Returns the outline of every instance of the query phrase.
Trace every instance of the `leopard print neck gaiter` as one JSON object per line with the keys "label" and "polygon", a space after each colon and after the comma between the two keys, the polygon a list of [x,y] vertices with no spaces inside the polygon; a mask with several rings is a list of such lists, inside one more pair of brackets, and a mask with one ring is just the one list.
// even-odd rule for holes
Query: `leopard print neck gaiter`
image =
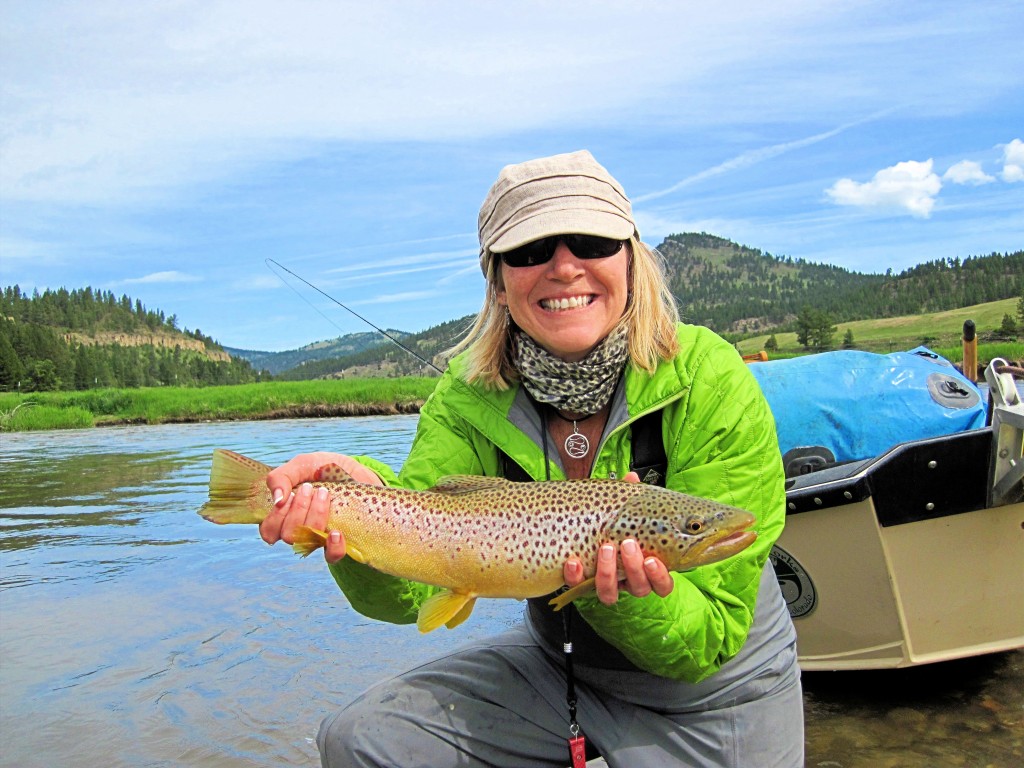
{"label": "leopard print neck gaiter", "polygon": [[575,414],[590,415],[600,410],[610,399],[629,356],[628,331],[625,323],[621,323],[580,362],[568,362],[553,355],[539,345],[529,336],[520,330],[515,334],[513,342],[513,362],[521,376],[524,387],[537,402],[548,404],[559,410]]}

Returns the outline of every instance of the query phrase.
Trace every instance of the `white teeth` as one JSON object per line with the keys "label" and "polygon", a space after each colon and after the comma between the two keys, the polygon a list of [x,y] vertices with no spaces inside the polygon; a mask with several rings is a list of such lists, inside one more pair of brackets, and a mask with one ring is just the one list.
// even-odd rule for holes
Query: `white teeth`
{"label": "white teeth", "polygon": [[540,303],[542,307],[548,310],[563,310],[587,306],[592,302],[592,296],[587,295],[585,296],[577,296],[566,298],[542,300]]}

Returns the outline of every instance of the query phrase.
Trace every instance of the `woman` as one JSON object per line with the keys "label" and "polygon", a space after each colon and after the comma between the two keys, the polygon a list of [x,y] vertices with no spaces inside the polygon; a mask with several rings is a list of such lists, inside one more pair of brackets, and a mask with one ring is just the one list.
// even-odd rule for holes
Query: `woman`
{"label": "woman", "polygon": [[[477,474],[536,480],[594,477],[638,478],[630,470],[635,422],[646,413],[658,413],[666,487],[749,509],[757,516],[757,542],[732,559],[676,574],[628,540],[600,546],[594,595],[571,605],[575,692],[586,738],[612,766],[803,766],[803,719],[795,635],[767,555],[784,522],[783,474],[772,417],[754,380],[732,347],[705,328],[680,324],[657,255],[640,242],[629,201],[612,176],[585,151],[505,167],[479,212],[480,257],[488,291],[477,321],[423,408],[410,454],[398,477],[381,462],[324,452],[299,456],[271,473],[267,482],[278,504],[260,528],[265,541],[290,540],[299,524],[323,529],[327,513],[326,493],[314,494],[307,482],[320,465],[337,461],[363,482],[425,489],[447,474]],[[567,709],[562,620],[542,599],[530,600],[522,626],[384,681],[322,724],[318,740],[324,766],[565,766],[570,714]],[[383,621],[409,623],[433,588],[383,575],[345,557],[344,538],[334,531],[324,550],[334,577],[356,610]],[[565,582],[572,587],[584,579],[581,563],[573,558],[564,567]]]}

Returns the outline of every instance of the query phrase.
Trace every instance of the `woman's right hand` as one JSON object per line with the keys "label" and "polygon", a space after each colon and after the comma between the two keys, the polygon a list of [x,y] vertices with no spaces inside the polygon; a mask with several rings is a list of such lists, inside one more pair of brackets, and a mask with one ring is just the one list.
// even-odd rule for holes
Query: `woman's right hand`
{"label": "woman's right hand", "polygon": [[[317,470],[328,464],[338,464],[357,481],[382,486],[382,481],[373,471],[346,455],[327,452],[317,452],[297,456],[269,473],[266,482],[275,503],[270,513],[259,526],[261,538],[270,545],[282,540],[289,544],[294,543],[294,531],[302,525],[317,530],[326,530],[330,507],[327,490],[322,487],[314,489],[311,483],[317,478]],[[340,531],[330,531],[324,548],[326,561],[331,564],[345,556],[345,543]]]}

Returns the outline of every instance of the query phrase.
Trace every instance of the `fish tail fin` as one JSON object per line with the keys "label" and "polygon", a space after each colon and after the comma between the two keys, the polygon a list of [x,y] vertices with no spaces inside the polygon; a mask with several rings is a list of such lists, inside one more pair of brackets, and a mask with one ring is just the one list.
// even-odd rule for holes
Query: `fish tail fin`
{"label": "fish tail fin", "polygon": [[261,523],[273,508],[273,501],[265,482],[266,476],[272,468],[262,463],[228,450],[216,449],[213,453],[208,502],[199,510],[199,514],[209,521],[220,524],[237,523]]}
{"label": "fish tail fin", "polygon": [[448,590],[446,589],[432,596],[421,605],[417,620],[417,627],[421,633],[426,633],[438,628],[443,624],[450,629],[456,627],[467,619],[473,610],[476,598],[476,594]]}
{"label": "fish tail fin", "polygon": [[325,545],[328,535],[325,531],[318,530],[305,526],[301,526],[295,530],[293,546],[293,551],[302,557],[306,557]]}

